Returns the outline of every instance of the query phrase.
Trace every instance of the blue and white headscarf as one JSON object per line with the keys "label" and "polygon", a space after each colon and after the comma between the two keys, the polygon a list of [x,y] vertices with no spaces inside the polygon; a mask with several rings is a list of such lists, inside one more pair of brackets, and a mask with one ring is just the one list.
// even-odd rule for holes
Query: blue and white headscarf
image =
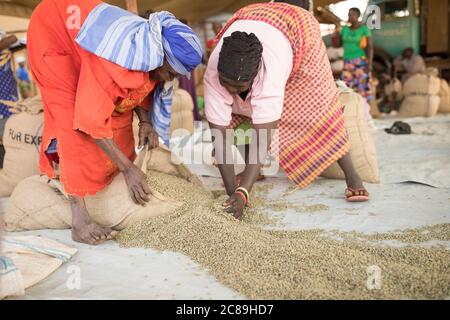
{"label": "blue and white headscarf", "polygon": [[[102,3],[95,7],[89,14],[81,28],[75,40],[84,49],[96,55],[130,70],[148,72],[162,66],[165,58],[174,70],[181,75],[189,75],[192,70],[201,63],[203,52],[200,40],[190,27],[182,23],[170,13],[165,11],[152,14],[148,20],[133,14],[118,7]],[[154,98],[154,105],[149,115],[155,129],[167,145],[169,140],[170,121],[172,101],[172,89],[165,87],[163,83],[156,88]]]}

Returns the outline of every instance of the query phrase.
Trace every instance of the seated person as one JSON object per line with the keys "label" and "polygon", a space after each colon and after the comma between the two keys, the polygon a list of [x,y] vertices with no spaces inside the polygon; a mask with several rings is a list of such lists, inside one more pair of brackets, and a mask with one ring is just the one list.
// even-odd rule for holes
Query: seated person
{"label": "seated person", "polygon": [[414,53],[414,51],[411,47],[404,50],[402,55],[398,57],[394,60],[394,64],[395,70],[397,74],[401,73],[403,74],[401,79],[403,84],[411,77],[419,73],[423,73],[426,71],[426,67],[424,59],[419,55]]}

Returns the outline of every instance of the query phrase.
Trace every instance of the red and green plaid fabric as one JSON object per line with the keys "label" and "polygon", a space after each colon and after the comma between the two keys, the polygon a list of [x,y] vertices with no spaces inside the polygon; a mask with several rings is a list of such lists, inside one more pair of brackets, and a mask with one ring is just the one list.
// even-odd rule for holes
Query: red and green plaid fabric
{"label": "red and green plaid fabric", "polygon": [[[325,46],[321,36],[319,23],[309,12],[298,7],[282,3],[260,3],[245,7],[234,14],[218,36],[219,39],[228,28],[232,24],[237,20],[255,20],[267,23],[277,28],[290,40],[293,51],[293,67],[291,75],[286,86],[284,106],[277,134],[271,147],[272,152],[279,156],[280,165],[290,179],[300,187],[304,188],[314,181],[325,169],[342,157],[349,151],[350,147],[344,123],[342,108],[338,101],[339,94],[334,81]],[[234,115],[230,125],[233,129],[243,120],[242,116]]]}

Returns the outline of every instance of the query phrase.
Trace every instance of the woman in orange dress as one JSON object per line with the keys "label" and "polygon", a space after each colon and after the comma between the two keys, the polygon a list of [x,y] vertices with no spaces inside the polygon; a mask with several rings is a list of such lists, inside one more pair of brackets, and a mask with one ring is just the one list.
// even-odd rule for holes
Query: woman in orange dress
{"label": "woman in orange dress", "polygon": [[72,212],[72,236],[74,240],[90,244],[96,244],[113,238],[117,232],[98,225],[90,219],[83,197],[94,194],[106,187],[119,172],[123,173],[131,196],[136,203],[144,205],[148,200],[149,191],[144,175],[133,163],[135,156],[132,128],[133,111],[139,116],[139,147],[148,142],[149,147],[157,147],[160,137],[167,142],[170,122],[170,93],[162,89],[164,83],[192,71],[201,61],[202,52],[199,40],[190,28],[180,22],[168,12],[155,13],[146,20],[119,8],[105,4],[98,0],[44,0],[37,7],[32,16],[28,32],[28,47],[31,70],[42,95],[44,107],[44,128],[41,149],[40,170],[50,178],[56,178],[54,164],[58,162],[60,179],[65,191],[70,197]]}

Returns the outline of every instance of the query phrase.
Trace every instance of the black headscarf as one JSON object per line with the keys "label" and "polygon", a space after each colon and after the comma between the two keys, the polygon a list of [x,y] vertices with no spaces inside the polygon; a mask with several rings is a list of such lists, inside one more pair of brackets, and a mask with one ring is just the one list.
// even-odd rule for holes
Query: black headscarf
{"label": "black headscarf", "polygon": [[254,79],[258,72],[262,56],[263,48],[261,43],[257,37],[253,33],[249,34],[237,31],[231,34],[231,36],[224,38],[223,43],[219,57],[218,68],[219,73],[228,79],[240,81],[250,81]]}

